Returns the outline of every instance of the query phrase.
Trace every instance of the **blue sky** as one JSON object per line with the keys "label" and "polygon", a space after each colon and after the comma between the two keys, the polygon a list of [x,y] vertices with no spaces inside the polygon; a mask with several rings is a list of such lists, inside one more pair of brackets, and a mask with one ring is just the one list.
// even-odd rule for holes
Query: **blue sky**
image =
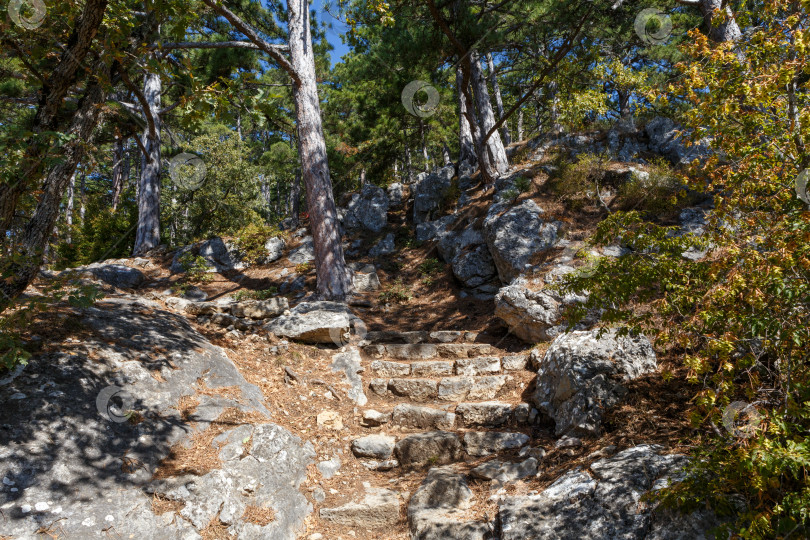
{"label": "blue sky", "polygon": [[[309,8],[317,12],[318,20],[322,23],[331,24],[332,28],[327,31],[327,38],[329,42],[335,49],[330,53],[333,64],[338,63],[343,55],[349,52],[348,46],[344,45],[340,36],[346,32],[346,25],[334,17],[323,8],[324,5],[335,5],[337,2],[326,0],[313,0]],[[332,13],[338,13],[333,8]]]}

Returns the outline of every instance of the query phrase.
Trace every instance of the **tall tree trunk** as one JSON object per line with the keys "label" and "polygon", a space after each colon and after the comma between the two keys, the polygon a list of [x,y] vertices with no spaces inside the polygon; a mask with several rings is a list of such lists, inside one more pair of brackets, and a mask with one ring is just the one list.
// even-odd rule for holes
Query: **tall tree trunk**
{"label": "tall tree trunk", "polygon": [[[470,56],[472,83],[475,88],[475,95],[477,106],[481,119],[481,132],[483,136],[491,130],[495,125],[496,121],[492,107],[485,79],[483,75],[480,63],[480,59],[477,52],[473,51]],[[492,159],[492,164],[499,175],[505,175],[509,168],[508,160],[502,140],[498,132],[496,130],[485,143]]]}
{"label": "tall tree trunk", "polygon": [[[489,74],[499,119],[504,116],[504,110],[501,92],[497,78],[493,57],[491,53],[487,53],[486,58],[488,65]],[[508,126],[505,123],[501,130],[501,134],[504,145],[508,146],[511,142],[511,138]]]}
{"label": "tall tree trunk", "polygon": [[524,140],[524,110],[521,108],[518,113],[517,128],[517,135],[518,141]]}
{"label": "tall tree trunk", "polygon": [[422,149],[422,155],[424,163],[424,172],[429,172],[431,169],[431,161],[427,146],[426,139],[426,135],[424,125],[424,123],[420,121],[420,130]]}
{"label": "tall tree trunk", "polygon": [[443,166],[447,166],[452,164],[452,161],[449,148],[446,142],[443,142],[442,146],[443,162]]}
{"label": "tall tree trunk", "polygon": [[460,112],[459,117],[459,138],[460,148],[459,163],[468,163],[474,166],[477,162],[476,149],[470,124],[467,116],[465,95],[462,89],[463,73],[459,64],[456,71],[456,78]]}
{"label": "tall tree trunk", "polygon": [[147,153],[141,160],[141,173],[139,181],[138,198],[138,220],[133,255],[142,255],[160,245],[160,190],[161,168],[160,136],[161,120],[159,114],[160,109],[162,84],[159,74],[146,72],[144,78],[144,88],[143,93],[146,101],[145,116],[151,116],[154,124],[154,135],[148,127],[143,134],[142,141]]}
{"label": "tall tree trunk", "polygon": [[412,183],[414,180],[413,170],[412,157],[410,147],[407,141],[407,133],[403,130],[405,137],[405,164],[407,179],[407,183]]}
{"label": "tall tree trunk", "polygon": [[559,120],[559,108],[558,85],[555,81],[551,81],[548,86],[548,95],[550,112],[551,130],[554,134],[562,133],[562,127]]}
{"label": "tall tree trunk", "polygon": [[299,149],[302,165],[302,174],[306,187],[311,229],[313,237],[318,296],[327,299],[342,301],[353,291],[352,279],[345,262],[328,164],[317,89],[314,56],[312,45],[308,0],[288,0],[288,16],[290,56],[292,67],[300,80],[293,85],[297,121]]}
{"label": "tall tree trunk", "polygon": [[108,0],[88,0],[84,5],[82,13],[71,34],[66,41],[67,45],[56,66],[47,78],[40,92],[37,108],[30,131],[35,134],[28,142],[16,179],[0,184],[0,238],[5,239],[6,233],[11,227],[19,198],[30,186],[32,181],[40,180],[43,174],[42,169],[49,146],[37,136],[45,131],[61,131],[58,119],[59,110],[66,96],[76,81],[79,74],[83,72],[81,65],[90,50],[94,38],[103,19]]}
{"label": "tall tree trunk", "polygon": [[42,263],[45,247],[52,232],[59,213],[60,204],[67,187],[83,154],[85,144],[89,140],[98,121],[107,93],[99,82],[91,79],[66,132],[71,138],[64,148],[61,161],[50,170],[44,182],[36,209],[24,228],[17,256],[7,258],[0,263],[0,313],[6,309],[26,288],[35,277]]}
{"label": "tall tree trunk", "polygon": [[125,143],[123,139],[117,138],[113,146],[112,190],[112,202],[111,206],[113,212],[117,211],[125,180],[125,161],[127,160]]}
{"label": "tall tree trunk", "polygon": [[76,172],[74,171],[70,178],[68,189],[68,200],[65,213],[65,217],[67,233],[66,240],[68,244],[72,244],[72,234],[73,216],[75,196],[75,190]]}
{"label": "tall tree trunk", "polygon": [[79,191],[80,196],[79,198],[80,202],[79,213],[80,221],[83,225],[85,221],[86,207],[86,172],[83,171],[81,175],[80,189]]}

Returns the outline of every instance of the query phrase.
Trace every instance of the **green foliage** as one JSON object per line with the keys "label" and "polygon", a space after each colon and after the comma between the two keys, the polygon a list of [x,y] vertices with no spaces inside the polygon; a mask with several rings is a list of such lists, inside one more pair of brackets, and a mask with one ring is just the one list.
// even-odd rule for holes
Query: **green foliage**
{"label": "green foliage", "polygon": [[192,251],[188,251],[179,258],[179,262],[184,271],[184,281],[188,283],[206,283],[213,280],[212,274],[208,271],[210,267],[207,260],[202,255],[195,255]]}
{"label": "green foliage", "polygon": [[259,263],[265,259],[267,255],[267,251],[264,246],[270,238],[284,235],[277,227],[268,225],[251,223],[238,231],[235,235],[236,241],[239,250],[245,254],[245,258],[249,263],[254,264]]}
{"label": "green foliage", "polygon": [[517,190],[521,193],[526,193],[531,188],[532,184],[531,180],[523,176],[519,176],[514,179],[514,183]]}
{"label": "green foliage", "polygon": [[379,297],[380,302],[384,304],[396,303],[403,304],[410,302],[412,300],[413,296],[409,287],[405,285],[401,279],[397,279],[394,283],[390,285],[380,292]]}
{"label": "green foliage", "polygon": [[295,270],[296,273],[301,274],[306,274],[310,272],[313,268],[313,267],[312,263],[307,262],[305,263],[301,263],[296,265]]}
{"label": "green foliage", "polygon": [[58,256],[55,267],[60,269],[89,264],[107,259],[128,257],[131,253],[135,238],[135,227],[137,219],[137,211],[128,204],[114,213],[101,199],[93,197],[88,202],[84,222],[75,225],[70,229],[71,243],[64,240],[54,247]]}

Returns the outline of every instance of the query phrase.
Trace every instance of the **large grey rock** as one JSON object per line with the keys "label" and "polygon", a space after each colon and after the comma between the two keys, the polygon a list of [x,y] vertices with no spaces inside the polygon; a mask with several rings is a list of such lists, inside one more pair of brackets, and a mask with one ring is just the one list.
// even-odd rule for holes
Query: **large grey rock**
{"label": "large grey rock", "polygon": [[491,528],[485,523],[468,521],[465,512],[472,504],[473,494],[463,476],[448,468],[431,468],[425,479],[409,501],[408,510],[408,521],[412,539],[425,540],[482,540],[490,538]]}
{"label": "large grey rock", "polygon": [[292,250],[288,256],[288,261],[294,265],[309,263],[314,261],[314,241],[312,236],[305,236],[302,240],[299,246]]}
{"label": "large grey rock", "polygon": [[274,317],[281,314],[289,308],[289,302],[284,296],[261,301],[251,300],[239,302],[232,304],[230,308],[231,314],[237,317],[245,317],[253,319],[266,319]]}
{"label": "large grey rock", "polygon": [[261,264],[269,264],[278,260],[282,257],[286,246],[286,243],[282,237],[272,237],[266,241],[265,246],[264,246],[267,253]]}
{"label": "large grey rock", "polygon": [[376,272],[372,272],[370,273],[356,273],[353,277],[353,284],[356,292],[372,292],[380,289],[381,285],[379,278]]}
{"label": "large grey rock", "polygon": [[681,133],[682,129],[671,119],[659,116],[652,119],[644,127],[649,140],[649,149],[665,157],[675,165],[683,165],[691,163],[695,159],[703,159],[709,156],[711,152],[708,140],[703,140],[692,146],[687,146],[688,134]]}
{"label": "large grey rock", "polygon": [[140,270],[121,264],[110,263],[106,262],[96,263],[64,271],[59,275],[84,275],[91,278],[108,284],[114,287],[119,288],[131,289],[139,287],[145,280],[145,276]]}
{"label": "large grey rock", "polygon": [[333,508],[322,508],[319,515],[322,520],[342,525],[372,529],[394,526],[399,522],[400,512],[400,502],[398,494],[391,490],[375,488],[368,488],[362,501],[348,503],[342,506]]}
{"label": "large grey rock", "polygon": [[409,435],[397,442],[395,449],[396,456],[402,466],[408,468],[420,468],[428,466],[448,464],[460,460],[463,455],[460,439],[456,434],[444,431],[433,431],[424,433]]}
{"label": "large grey rock", "polygon": [[450,187],[455,171],[453,166],[444,167],[436,169],[420,181],[413,186],[414,197],[413,216],[413,221],[416,226],[430,220],[431,216],[439,209]]}
{"label": "large grey rock", "polygon": [[409,404],[399,404],[394,408],[392,421],[394,425],[407,428],[428,429],[453,429],[455,426],[456,415],[454,413],[444,410]]}
{"label": "large grey rock", "polygon": [[546,223],[542,218],[543,211],[530,198],[517,206],[493,205],[484,221],[485,238],[502,283],[509,283],[524,271],[526,266],[535,254],[553,247],[562,224],[556,221]]}
{"label": "large grey rock", "polygon": [[385,190],[371,184],[365,184],[360,193],[353,195],[347,207],[345,224],[348,229],[356,229],[361,228],[376,233],[380,232],[387,225],[387,214],[389,206],[389,200]]}
{"label": "large grey rock", "polygon": [[360,457],[365,457],[383,460],[388,459],[392,454],[394,449],[395,441],[395,437],[378,434],[374,434],[352,440],[351,448],[355,456]]}
{"label": "large grey rock", "polygon": [[507,432],[482,431],[484,432],[468,432],[464,434],[464,445],[467,453],[472,456],[484,456],[496,453],[519,448],[525,445],[530,440],[529,436],[522,433]]}
{"label": "large grey rock", "polygon": [[604,412],[616,404],[626,391],[622,383],[657,370],[656,355],[650,342],[646,337],[638,335],[618,336],[617,330],[609,330],[599,337],[599,329],[590,331],[576,331],[559,336],[551,345],[540,363],[533,400],[538,409],[554,421],[556,435],[599,435],[601,428],[601,419]]}
{"label": "large grey rock", "polygon": [[406,186],[400,183],[392,183],[386,190],[389,201],[390,207],[395,208],[401,207],[407,200],[411,190]]}
{"label": "large grey rock", "polygon": [[373,246],[369,252],[369,256],[373,258],[391,254],[396,251],[395,242],[395,236],[393,233],[389,233],[374,246]]}
{"label": "large grey rock", "polygon": [[[566,306],[586,302],[586,297],[571,294],[563,296],[551,290],[541,290],[535,291],[527,288],[521,279],[511,285],[501,288],[495,297],[495,316],[504,322],[515,335],[526,342],[533,343],[550,340],[561,334],[567,327],[567,323],[563,317]],[[595,316],[589,316],[577,328],[587,328],[595,322]]]}
{"label": "large grey rock", "polygon": [[215,237],[201,243],[195,248],[197,253],[219,272],[234,270],[239,270],[247,268],[248,264],[243,261],[243,255],[236,245],[225,241],[219,237]]}
{"label": "large grey rock", "polygon": [[[98,306],[80,310],[79,323],[90,332],[66,350],[36,356],[11,380],[0,380],[0,476],[8,480],[0,485],[1,534],[16,538],[39,538],[41,528],[55,522],[60,538],[83,539],[108,538],[113,529],[119,537],[164,540],[198,537],[217,515],[234,538],[257,540],[267,538],[294,539],[304,532],[304,520],[312,508],[299,488],[315,455],[312,446],[270,421],[261,390],[247,382],[221,348],[212,345],[180,315],[168,312],[152,301],[111,294]],[[153,474],[172,448],[189,447],[227,411],[226,420],[213,428],[221,431],[210,447],[220,460],[194,474],[179,472],[159,480]],[[178,400],[192,391],[201,379],[210,388],[230,387],[227,395],[197,393],[199,404],[188,420],[178,411]],[[272,508],[275,521],[263,526],[241,519],[247,506]],[[177,502],[181,509],[157,516],[151,507],[155,495]],[[126,411],[136,411],[142,422],[127,421]],[[12,399],[22,393],[26,399]]]}
{"label": "large grey rock", "polygon": [[346,351],[332,356],[333,361],[331,365],[332,370],[336,372],[342,371],[349,386],[347,393],[348,397],[357,405],[362,406],[366,404],[368,400],[363,390],[363,384],[360,374],[364,369],[362,366],[362,360],[359,352],[355,346]]}
{"label": "large grey rock", "polygon": [[448,215],[433,221],[422,222],[416,225],[416,240],[420,242],[426,242],[437,238],[440,234],[449,230],[455,219],[454,215]]}
{"label": "large grey rock", "polygon": [[503,540],[515,540],[527,538],[540,538],[558,540],[588,539],[599,540],[611,540],[619,538],[645,539],[702,539],[714,538],[707,531],[721,523],[711,513],[704,511],[694,513],[689,516],[679,516],[640,500],[643,495],[679,475],[685,461],[683,456],[663,455],[660,447],[641,445],[621,452],[613,457],[600,460],[591,465],[592,474],[579,470],[569,471],[538,495],[506,497],[500,504],[498,515]]}
{"label": "large grey rock", "polygon": [[303,302],[294,307],[289,313],[278,317],[265,326],[266,330],[280,337],[284,337],[308,343],[332,343],[351,329],[351,322],[354,317],[349,309],[345,304],[325,301]]}
{"label": "large grey rock", "polygon": [[456,414],[459,418],[462,425],[467,426],[498,426],[506,424],[511,421],[513,413],[513,408],[510,403],[492,401],[488,402],[468,403],[460,403],[456,408]]}
{"label": "large grey rock", "polygon": [[494,480],[503,483],[513,482],[527,477],[534,476],[538,470],[538,461],[535,457],[531,457],[521,462],[516,463],[497,460],[491,460],[469,471],[473,477],[485,480]]}
{"label": "large grey rock", "polygon": [[496,277],[496,269],[494,261],[487,246],[482,244],[469,249],[460,251],[451,261],[451,267],[454,275],[465,287],[472,288],[478,287],[490,281]]}

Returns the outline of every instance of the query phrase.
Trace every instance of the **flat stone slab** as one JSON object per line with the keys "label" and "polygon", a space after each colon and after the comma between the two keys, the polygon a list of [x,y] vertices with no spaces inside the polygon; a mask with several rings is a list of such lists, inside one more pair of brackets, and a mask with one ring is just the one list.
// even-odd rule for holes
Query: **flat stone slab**
{"label": "flat stone slab", "polygon": [[303,302],[294,307],[287,315],[281,315],[264,326],[266,330],[280,337],[284,337],[308,343],[339,343],[343,335],[350,330],[354,316],[345,304],[334,302],[319,301],[321,302]]}
{"label": "flat stone slab", "polygon": [[372,373],[377,377],[383,377],[387,378],[392,377],[408,377],[411,373],[411,365],[404,363],[379,360],[374,360],[370,365]]}
{"label": "flat stone slab", "polygon": [[410,364],[411,374],[416,377],[431,377],[452,375],[454,370],[454,363],[450,361],[423,361],[419,362],[414,362]]}
{"label": "flat stone slab", "polygon": [[490,537],[491,529],[487,523],[470,521],[463,511],[471,507],[473,495],[464,476],[447,467],[434,467],[411,498],[408,507],[408,521],[412,539],[425,540],[484,540]]}
{"label": "flat stone slab", "polygon": [[492,347],[488,344],[482,344],[451,343],[447,344],[441,344],[437,345],[437,353],[444,358],[466,358],[478,356],[485,356],[491,353]]}
{"label": "flat stone slab", "polygon": [[391,421],[392,415],[391,413],[385,413],[370,409],[363,412],[361,424],[366,427],[375,427],[386,424]]}
{"label": "flat stone slab", "polygon": [[485,456],[504,451],[517,449],[528,443],[530,437],[522,433],[510,432],[468,432],[464,434],[464,445],[467,453],[472,456]]}
{"label": "flat stone slab", "polygon": [[526,369],[528,364],[528,355],[508,355],[510,356],[505,356],[501,359],[502,363],[502,368],[506,371],[518,371]]}
{"label": "flat stone slab", "polygon": [[400,517],[400,500],[397,492],[385,489],[369,488],[361,502],[352,502],[342,506],[333,508],[321,508],[320,513],[320,519],[342,525],[372,529],[392,526],[398,524]]}
{"label": "flat stone slab", "polygon": [[475,426],[498,426],[507,424],[513,419],[513,407],[510,403],[491,401],[490,402],[468,403],[462,403],[457,406],[455,411],[461,425],[466,427]]}
{"label": "flat stone slab", "polygon": [[538,470],[538,459],[531,457],[519,463],[506,462],[498,460],[492,460],[481,465],[471,470],[470,473],[473,477],[485,480],[495,480],[502,483],[507,483],[516,481],[520,479],[536,475]]}
{"label": "flat stone slab", "polygon": [[385,353],[391,358],[401,360],[424,360],[431,359],[437,356],[437,346],[433,344],[421,343],[419,344],[389,344],[385,345]]}
{"label": "flat stone slab", "polygon": [[402,427],[416,429],[451,429],[455,427],[456,418],[456,414],[444,410],[427,407],[408,404],[399,404],[394,408],[392,424]]}
{"label": "flat stone slab", "polygon": [[460,461],[463,457],[463,451],[460,439],[456,434],[444,431],[433,431],[424,433],[409,435],[397,442],[395,449],[395,453],[401,465],[408,468],[420,468],[430,466],[449,464],[456,461]]}
{"label": "flat stone slab", "polygon": [[495,398],[497,394],[506,382],[506,377],[502,375],[494,376],[473,377],[467,376],[450,377],[444,378],[439,381],[437,392],[438,399],[445,401],[462,401],[466,399],[475,399],[486,400]]}
{"label": "flat stone slab", "polygon": [[477,357],[473,358],[460,359],[455,362],[455,370],[457,375],[470,376],[487,375],[499,373],[501,369],[501,363],[499,357]]}
{"label": "flat stone slab", "polygon": [[430,379],[408,379],[394,378],[389,381],[388,388],[394,395],[409,398],[415,401],[426,401],[435,399],[438,394],[437,385],[437,381]]}

